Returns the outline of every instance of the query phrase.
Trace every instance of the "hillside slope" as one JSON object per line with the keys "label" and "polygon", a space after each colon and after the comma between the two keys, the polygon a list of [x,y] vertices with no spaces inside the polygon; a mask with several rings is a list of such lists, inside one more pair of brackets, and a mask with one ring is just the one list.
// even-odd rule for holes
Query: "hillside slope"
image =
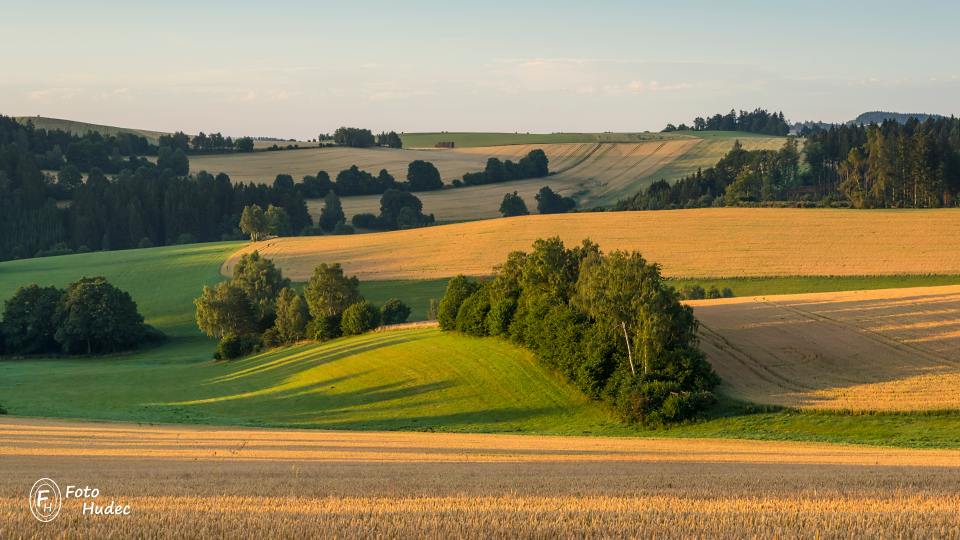
{"label": "hillside slope", "polygon": [[580,393],[539,366],[530,353],[503,341],[446,334],[432,328],[373,333],[321,343],[308,343],[261,354],[228,363],[185,361],[157,362],[137,355],[123,360],[58,360],[53,370],[49,361],[0,362],[0,393],[9,412],[16,415],[91,418],[117,420],[363,429],[583,433],[602,429],[615,421],[600,407],[587,401]]}
{"label": "hillside slope", "polygon": [[232,257],[223,268],[228,273],[240,254],[256,249],[277,262],[287,275],[300,280],[308,278],[313,268],[321,262],[342,262],[347,272],[365,279],[430,279],[458,275],[487,275],[514,250],[529,250],[533,240],[557,235],[572,246],[589,237],[607,251],[618,249],[641,251],[645,257],[662,265],[665,275],[673,277],[834,276],[921,274],[960,274],[960,209],[863,211],[816,209],[712,208],[702,209],[640,212],[612,212],[526,216],[363,235],[281,238],[250,244]]}
{"label": "hillside slope", "polygon": [[160,136],[168,134],[167,132],[130,128],[103,125],[71,120],[34,116],[15,117],[18,122],[23,123],[32,122],[36,128],[51,130],[60,130],[79,135],[83,135],[91,131],[107,135],[115,135],[121,133],[130,133],[145,137],[151,144],[157,144]]}

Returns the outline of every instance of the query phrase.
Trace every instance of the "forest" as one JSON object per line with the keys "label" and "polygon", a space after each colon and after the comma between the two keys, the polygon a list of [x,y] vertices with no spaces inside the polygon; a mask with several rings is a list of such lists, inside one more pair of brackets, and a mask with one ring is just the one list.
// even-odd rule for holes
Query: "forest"
{"label": "forest", "polygon": [[764,150],[746,151],[739,142],[716,165],[670,183],[664,180],[653,183],[645,190],[617,203],[617,210],[644,210],[732,205],[791,204],[802,206],[847,206],[855,208],[923,208],[956,206],[960,192],[960,118],[929,118],[922,122],[912,119],[902,123],[890,119],[879,125],[843,125],[811,131],[804,142],[802,152],[797,139],[789,137],[780,151]]}

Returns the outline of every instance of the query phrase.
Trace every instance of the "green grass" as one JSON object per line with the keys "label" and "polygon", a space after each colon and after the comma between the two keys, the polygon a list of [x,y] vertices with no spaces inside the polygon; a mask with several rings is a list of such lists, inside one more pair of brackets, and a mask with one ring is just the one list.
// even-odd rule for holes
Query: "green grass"
{"label": "green grass", "polygon": [[149,352],[120,359],[36,360],[0,363],[3,403],[12,415],[88,418],[148,422],[173,422],[380,430],[386,429],[580,434],[624,430],[602,407],[588,402],[580,393],[539,366],[530,353],[504,341],[463,336],[432,329],[414,329],[343,338],[322,344],[304,344],[227,363],[170,360],[161,362]]}
{"label": "green grass", "polygon": [[102,276],[118,287],[130,293],[148,323],[157,327],[171,336],[200,336],[194,322],[192,300],[199,295],[203,286],[220,281],[219,267],[226,258],[242,246],[242,242],[221,242],[105,252],[101,252],[0,262],[0,301],[5,301],[21,286],[31,284],[63,286],[84,276]]}
{"label": "green grass", "polygon": [[420,321],[427,320],[427,314],[430,298],[435,299],[438,303],[445,291],[449,279],[422,280],[365,281],[360,283],[360,293],[368,300],[379,306],[391,298],[399,298],[411,307],[411,314],[408,321]]}
{"label": "green grass", "polygon": [[806,276],[755,278],[680,279],[669,279],[668,283],[678,289],[685,286],[698,284],[706,289],[713,286],[722,289],[729,286],[736,296],[751,296],[845,291],[949,285],[960,284],[960,275],[906,275],[904,276]]}
{"label": "green grass", "polygon": [[960,411],[941,411],[910,413],[870,413],[854,414],[826,411],[799,411],[757,406],[721,399],[710,420],[673,427],[662,431],[664,436],[710,438],[730,438],[764,440],[785,440],[921,448],[960,448]]}

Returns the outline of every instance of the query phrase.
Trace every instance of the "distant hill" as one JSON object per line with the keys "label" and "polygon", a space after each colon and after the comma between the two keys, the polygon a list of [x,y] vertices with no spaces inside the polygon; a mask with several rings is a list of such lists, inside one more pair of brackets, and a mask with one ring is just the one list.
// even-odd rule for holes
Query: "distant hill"
{"label": "distant hill", "polygon": [[873,123],[879,124],[887,120],[894,120],[902,124],[907,122],[911,118],[915,118],[921,122],[929,118],[943,118],[943,115],[923,113],[904,113],[880,111],[869,111],[861,114],[849,123],[857,125],[863,125]]}
{"label": "distant hill", "polygon": [[31,121],[36,128],[50,130],[60,130],[72,133],[76,135],[83,135],[91,131],[97,132],[106,135],[116,135],[120,133],[129,133],[144,137],[153,144],[157,144],[160,136],[169,134],[165,132],[102,125],[70,120],[36,116],[22,116],[14,118],[23,125]]}

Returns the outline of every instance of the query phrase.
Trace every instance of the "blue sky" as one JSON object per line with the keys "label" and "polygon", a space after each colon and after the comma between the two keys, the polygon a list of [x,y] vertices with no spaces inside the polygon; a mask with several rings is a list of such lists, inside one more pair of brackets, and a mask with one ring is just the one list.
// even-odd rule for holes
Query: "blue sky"
{"label": "blue sky", "polygon": [[790,120],[844,121],[868,109],[960,114],[960,32],[960,4],[949,2],[738,1],[604,2],[268,2],[155,2],[140,7],[133,2],[3,2],[4,29],[0,34],[4,75],[0,80],[0,113],[51,116],[160,130],[219,131],[229,134],[310,137],[345,124],[402,131],[630,131],[661,128],[665,123],[689,121],[698,114],[758,106],[783,110]]}

